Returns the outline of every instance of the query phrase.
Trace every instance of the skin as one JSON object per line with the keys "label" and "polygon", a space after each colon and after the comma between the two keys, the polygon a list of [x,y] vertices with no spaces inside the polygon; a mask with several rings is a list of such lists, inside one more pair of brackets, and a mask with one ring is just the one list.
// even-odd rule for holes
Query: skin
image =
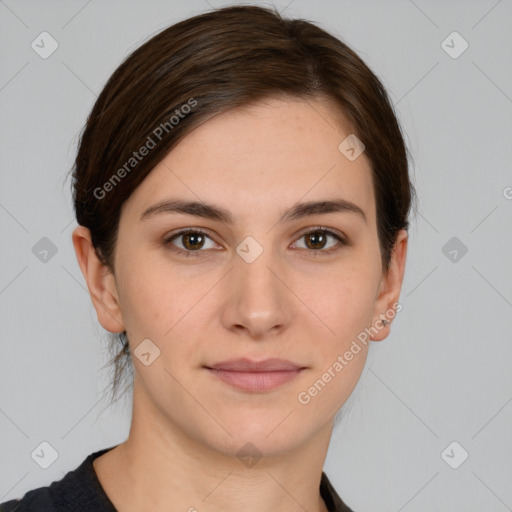
{"label": "skin", "polygon": [[[399,231],[388,272],[383,272],[377,233],[376,212],[370,165],[364,153],[352,163],[337,148],[349,133],[327,101],[280,98],[220,114],[191,132],[157,165],[123,205],[114,262],[115,275],[102,266],[92,247],[89,231],[79,225],[72,234],[75,251],[101,325],[110,332],[127,332],[132,354],[142,340],[149,338],[162,352],[148,367],[133,355],[135,370],[132,425],[127,441],[95,460],[94,466],[103,488],[120,512],[178,510],[219,511],[326,511],[318,489],[336,413],[353,390],[364,366],[368,347],[361,344],[362,350],[305,406],[296,399],[300,392],[307,391],[366,328],[372,326],[399,300],[407,251],[407,232]],[[231,388],[203,367],[238,356],[260,360],[276,356],[307,366],[295,379],[271,391],[252,393]],[[140,221],[143,210],[170,197],[213,203],[232,212],[234,225],[184,214],[168,213]],[[280,216],[296,202],[339,198],[355,202],[364,212],[368,222],[353,212],[335,212],[279,223]],[[175,248],[199,247],[191,258],[172,252],[164,240],[181,228],[202,228],[209,233],[202,244],[179,236],[173,240]],[[304,230],[323,226],[345,235],[351,243],[342,246],[330,235],[323,244],[304,235]],[[248,264],[235,250],[247,236],[252,236],[263,249],[261,256]],[[243,464],[236,454],[248,441],[263,455],[252,468]],[[389,336],[389,324],[370,339],[376,342]],[[327,256],[318,254],[333,247],[338,249]]]}

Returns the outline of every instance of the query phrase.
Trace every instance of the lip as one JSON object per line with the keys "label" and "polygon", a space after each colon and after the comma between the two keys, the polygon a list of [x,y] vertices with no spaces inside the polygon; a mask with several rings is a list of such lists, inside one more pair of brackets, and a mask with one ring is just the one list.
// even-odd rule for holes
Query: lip
{"label": "lip", "polygon": [[226,361],[210,366],[206,367],[210,373],[229,385],[241,390],[255,392],[267,391],[278,387],[294,379],[306,368],[287,360],[273,358],[257,362],[244,358]]}
{"label": "lip", "polygon": [[231,371],[244,372],[263,372],[286,371],[299,370],[297,369],[305,368],[300,365],[287,360],[275,358],[266,359],[261,361],[253,361],[247,358],[241,358],[237,359],[233,359],[217,363],[211,366],[206,367],[210,369]]}

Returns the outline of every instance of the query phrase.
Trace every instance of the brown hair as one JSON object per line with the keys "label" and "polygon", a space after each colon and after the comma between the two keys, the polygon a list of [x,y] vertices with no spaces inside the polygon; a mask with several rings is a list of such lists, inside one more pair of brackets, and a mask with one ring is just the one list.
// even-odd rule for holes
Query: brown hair
{"label": "brown hair", "polygon": [[[408,228],[408,215],[415,192],[409,178],[407,151],[398,121],[383,85],[362,60],[344,43],[308,20],[283,18],[276,10],[254,6],[230,6],[185,19],[155,35],[126,58],[111,76],[98,98],[81,133],[73,174],[72,190],[77,223],[88,228],[98,257],[113,272],[114,253],[122,204],[169,151],[194,128],[214,115],[267,98],[285,95],[305,99],[327,98],[339,106],[339,111],[350,124],[350,130],[365,144],[365,154],[371,163],[376,202],[378,233],[383,269],[387,270],[398,230]],[[134,375],[125,331],[112,339],[122,345],[111,362],[116,367],[111,392],[115,396],[126,369]]]}

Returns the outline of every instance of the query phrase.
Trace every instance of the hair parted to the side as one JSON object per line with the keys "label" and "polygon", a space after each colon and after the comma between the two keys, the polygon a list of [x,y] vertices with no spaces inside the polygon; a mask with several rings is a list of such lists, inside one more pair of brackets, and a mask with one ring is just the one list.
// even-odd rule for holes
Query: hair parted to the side
{"label": "hair parted to the side", "polygon": [[[72,171],[72,190],[77,223],[88,228],[98,257],[113,273],[117,234],[122,204],[170,150],[193,129],[215,115],[268,98],[283,96],[307,100],[328,99],[340,108],[338,113],[350,124],[347,128],[365,144],[365,155],[370,160],[376,201],[378,232],[383,270],[387,270],[398,231],[409,227],[408,215],[416,193],[409,177],[407,148],[390,100],[381,82],[361,59],[346,44],[313,23],[305,20],[283,18],[278,11],[256,6],[240,5],[221,8],[186,19],[158,33],[128,56],[114,72],[100,94],[81,133],[77,155]],[[110,334],[112,347],[116,355],[111,362],[115,369],[111,388],[113,401],[124,378],[131,379],[134,372],[125,331],[117,335]],[[144,157],[133,161],[133,152],[144,146],[149,148]]]}

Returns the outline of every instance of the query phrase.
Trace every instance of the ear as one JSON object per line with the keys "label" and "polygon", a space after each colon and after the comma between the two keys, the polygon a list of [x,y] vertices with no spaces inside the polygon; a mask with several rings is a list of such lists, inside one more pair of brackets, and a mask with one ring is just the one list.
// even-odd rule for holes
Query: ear
{"label": "ear", "polygon": [[384,339],[389,335],[391,327],[391,323],[397,311],[401,311],[402,307],[399,303],[399,298],[404,275],[408,240],[408,236],[406,230],[400,230],[397,235],[396,241],[391,254],[389,267],[387,272],[383,273],[380,283],[377,297],[374,312],[370,337],[372,341],[380,341]]}
{"label": "ear", "polygon": [[98,320],[105,329],[111,332],[123,332],[125,328],[123,323],[115,279],[115,277],[107,266],[103,265],[99,259],[92,243],[89,229],[83,226],[79,226],[73,230],[72,239],[79,265],[86,281],[91,298],[97,314]]}

